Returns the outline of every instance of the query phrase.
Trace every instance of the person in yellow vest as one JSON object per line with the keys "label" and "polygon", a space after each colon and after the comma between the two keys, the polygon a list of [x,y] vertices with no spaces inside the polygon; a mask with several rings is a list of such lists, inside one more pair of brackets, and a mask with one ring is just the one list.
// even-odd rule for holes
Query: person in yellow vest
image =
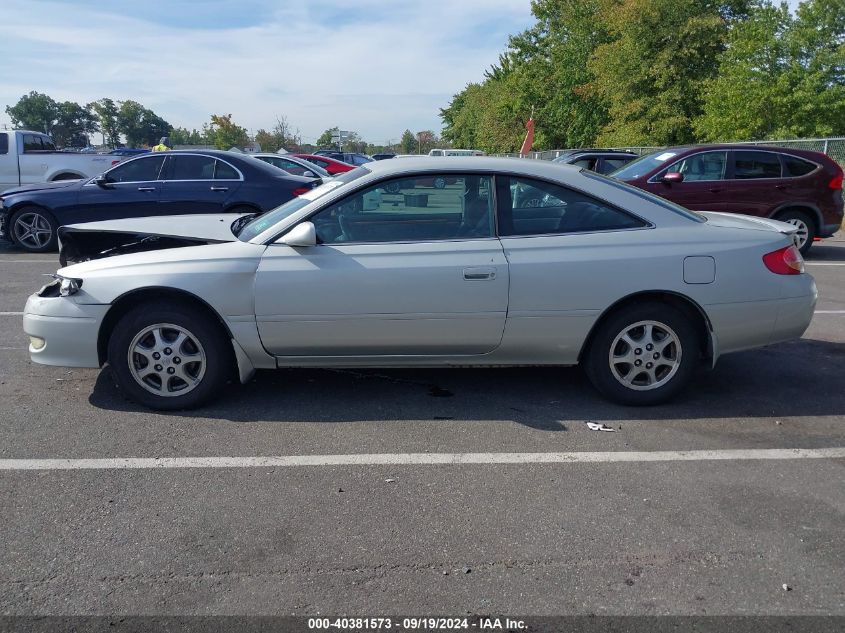
{"label": "person in yellow vest", "polygon": [[154,146],[152,149],[153,152],[158,152],[171,150],[170,141],[169,137],[165,136],[160,138],[159,144]]}

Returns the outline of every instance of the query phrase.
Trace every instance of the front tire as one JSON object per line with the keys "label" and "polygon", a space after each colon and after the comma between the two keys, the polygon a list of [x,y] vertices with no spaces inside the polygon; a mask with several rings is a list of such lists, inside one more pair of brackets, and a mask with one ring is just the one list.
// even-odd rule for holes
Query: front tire
{"label": "front tire", "polygon": [[16,244],[28,251],[38,253],[56,250],[58,224],[51,214],[45,210],[37,207],[26,207],[13,214],[10,225],[10,232]]}
{"label": "front tire", "polygon": [[234,365],[233,353],[226,334],[221,325],[207,313],[187,305],[154,303],[150,305],[140,305],[131,310],[118,321],[109,340],[108,349],[108,360],[120,388],[130,399],[152,409],[165,410],[191,409],[205,404],[218,395],[230,376]]}
{"label": "front tire", "polygon": [[694,325],[686,314],[673,306],[656,302],[650,302],[625,308],[613,314],[599,326],[586,354],[585,370],[594,387],[607,398],[620,404],[638,406],[656,405],[667,401],[679,393],[691,380],[700,356],[700,342]]}

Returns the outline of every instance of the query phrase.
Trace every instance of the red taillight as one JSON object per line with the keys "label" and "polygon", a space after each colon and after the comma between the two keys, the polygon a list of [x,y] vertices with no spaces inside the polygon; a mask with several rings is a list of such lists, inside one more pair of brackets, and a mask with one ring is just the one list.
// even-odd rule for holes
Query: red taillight
{"label": "red taillight", "polygon": [[843,188],[843,173],[842,169],[839,169],[837,175],[832,178],[829,183],[828,187],[835,190]]}
{"label": "red taillight", "polygon": [[305,187],[301,187],[293,190],[294,197],[295,196],[299,196],[306,193],[311,190],[311,188]]}
{"label": "red taillight", "polygon": [[770,271],[776,274],[785,275],[794,275],[804,273],[804,260],[796,245],[791,245],[767,254],[763,256],[763,262]]}

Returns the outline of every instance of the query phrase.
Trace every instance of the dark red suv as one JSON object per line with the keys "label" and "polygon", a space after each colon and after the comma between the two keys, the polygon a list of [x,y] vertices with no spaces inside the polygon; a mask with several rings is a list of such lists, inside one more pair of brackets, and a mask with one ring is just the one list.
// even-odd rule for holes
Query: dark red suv
{"label": "dark red suv", "polygon": [[711,145],[705,146],[668,148],[645,156],[624,166],[610,175],[675,202],[692,210],[731,212],[773,218],[797,225],[796,244],[804,254],[808,251],[815,238],[830,237],[840,228],[843,218],[843,169],[825,154],[804,150],[744,145]]}

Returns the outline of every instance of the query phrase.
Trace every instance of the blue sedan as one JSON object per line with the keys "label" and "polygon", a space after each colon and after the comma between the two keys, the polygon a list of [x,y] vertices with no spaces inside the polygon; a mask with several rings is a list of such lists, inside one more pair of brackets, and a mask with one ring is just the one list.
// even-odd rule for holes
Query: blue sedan
{"label": "blue sedan", "polygon": [[247,155],[217,151],[189,151],[185,150],[146,154],[123,162],[93,179],[34,185],[7,190],[0,198],[0,232],[4,238],[31,252],[56,250],[58,226],[103,220],[145,216],[217,213],[261,213],[276,207],[320,184],[320,180],[291,175]]}

